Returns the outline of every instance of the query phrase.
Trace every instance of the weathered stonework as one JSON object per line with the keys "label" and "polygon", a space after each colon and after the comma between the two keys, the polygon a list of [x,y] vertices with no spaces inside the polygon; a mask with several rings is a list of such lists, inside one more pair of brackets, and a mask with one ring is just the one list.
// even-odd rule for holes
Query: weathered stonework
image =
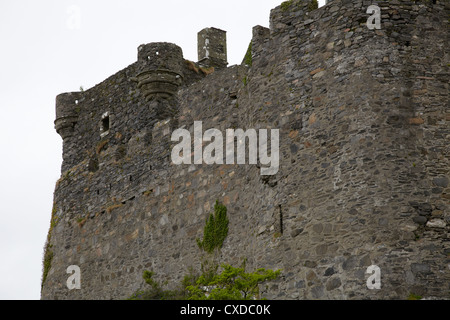
{"label": "weathered stonework", "polygon": [[227,50],[226,35],[226,31],[221,30],[216,28],[205,28],[198,33],[198,58],[200,66],[209,67],[213,67],[219,69],[226,68],[228,64],[227,59]]}
{"label": "weathered stonework", "polygon": [[[271,10],[270,29],[254,27],[252,45],[252,64],[218,68],[211,75],[195,63],[184,60],[179,46],[162,43],[139,46],[138,61],[86,92],[58,95],[56,129],[64,140],[62,175],[56,186],[54,199],[57,224],[51,230],[52,261],[42,292],[42,299],[123,299],[145,286],[142,276],[143,270],[154,270],[159,280],[168,280],[171,287],[178,284],[191,266],[199,270],[200,262],[196,238],[201,237],[206,217],[218,199],[227,206],[230,220],[229,233],[221,253],[221,261],[236,265],[247,257],[249,268],[283,269],[283,278],[269,284],[264,296],[275,299],[406,299],[411,294],[427,297],[449,298],[450,270],[450,206],[449,163],[450,111],[448,106],[449,70],[448,1],[392,1],[335,0],[313,11],[308,1],[297,1]],[[273,177],[262,177],[257,165],[173,165],[170,158],[172,146],[171,133],[178,128],[193,129],[193,121],[203,121],[203,129],[216,128],[223,132],[229,128],[280,129],[280,171]],[[366,26],[367,6],[375,3],[382,9],[382,29],[370,31]],[[66,268],[77,264],[81,270],[81,290],[68,290]],[[381,268],[381,290],[368,290],[366,270],[372,264]]]}

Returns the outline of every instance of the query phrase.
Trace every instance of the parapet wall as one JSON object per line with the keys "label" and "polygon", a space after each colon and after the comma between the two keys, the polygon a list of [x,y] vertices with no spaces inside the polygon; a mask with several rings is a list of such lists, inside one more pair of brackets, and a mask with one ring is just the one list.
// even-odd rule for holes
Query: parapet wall
{"label": "parapet wall", "polygon": [[[269,299],[406,299],[411,294],[427,297],[449,298],[450,270],[448,266],[450,207],[448,140],[450,115],[448,107],[448,2],[424,2],[396,1],[383,2],[335,0],[314,11],[308,2],[298,1],[287,2],[271,11],[270,28],[254,27],[252,45],[252,64],[220,69],[211,74],[193,62],[185,61],[176,46],[170,50],[170,65],[150,68],[143,58],[86,92],[66,95],[58,107],[57,128],[69,128],[73,132],[64,136],[64,164],[54,195],[56,224],[49,233],[53,258],[42,289],[42,299],[123,299],[145,286],[142,276],[143,270],[154,270],[159,280],[167,280],[172,287],[179,283],[190,267],[199,270],[201,261],[196,241],[202,234],[204,222],[217,199],[227,205],[230,222],[229,233],[221,253],[221,262],[237,264],[247,257],[249,268],[283,269],[283,276],[262,292]],[[171,134],[177,127],[193,131],[194,121],[202,121],[204,131],[210,128],[280,129],[280,171],[274,176],[261,176],[257,165],[172,165],[170,157],[172,147]],[[139,74],[151,70],[170,70],[169,75],[181,75],[177,88],[164,86],[170,94],[154,95],[140,83]],[[379,4],[382,11],[381,30],[369,30],[366,26],[368,5]],[[82,273],[82,290],[68,290],[66,268],[78,264]],[[366,270],[371,264],[381,267],[382,290],[368,290]],[[168,44],[142,46],[163,55]]]}

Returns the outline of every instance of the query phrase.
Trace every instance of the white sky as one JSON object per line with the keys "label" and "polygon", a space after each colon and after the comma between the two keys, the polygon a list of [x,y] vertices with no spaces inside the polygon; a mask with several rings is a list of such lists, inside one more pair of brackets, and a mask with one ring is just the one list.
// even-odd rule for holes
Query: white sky
{"label": "white sky", "polygon": [[[68,0],[1,0],[0,5],[0,271],[0,300],[11,299],[40,299],[43,248],[49,227],[55,183],[59,177],[62,158],[62,140],[54,130],[55,98],[59,93],[91,88],[137,60],[137,49],[140,44],[163,41],[175,43],[182,48],[186,59],[197,61],[197,32],[206,27],[216,27],[227,31],[228,49],[228,62],[232,65],[241,63],[251,37],[253,26],[260,25],[269,27],[270,10],[280,4],[283,0],[231,0],[223,1],[201,0],[167,0],[163,1],[127,0],[98,0],[92,1]],[[78,10],[80,20],[76,19]]]}

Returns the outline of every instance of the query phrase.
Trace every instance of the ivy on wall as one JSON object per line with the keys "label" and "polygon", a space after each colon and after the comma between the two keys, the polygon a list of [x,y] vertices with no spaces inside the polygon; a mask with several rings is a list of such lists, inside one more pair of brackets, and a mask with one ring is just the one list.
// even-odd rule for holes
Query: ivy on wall
{"label": "ivy on wall", "polygon": [[204,227],[204,233],[203,240],[197,239],[197,243],[200,249],[201,249],[208,253],[213,253],[215,249],[221,249],[224,241],[228,234],[228,227],[229,221],[227,217],[227,208],[222,204],[217,201],[214,207],[214,213],[211,213],[208,218]]}

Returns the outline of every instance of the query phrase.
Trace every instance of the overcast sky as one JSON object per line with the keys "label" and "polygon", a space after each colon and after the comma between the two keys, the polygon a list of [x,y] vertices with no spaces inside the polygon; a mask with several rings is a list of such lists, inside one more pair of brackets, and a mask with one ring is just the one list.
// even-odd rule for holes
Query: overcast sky
{"label": "overcast sky", "polygon": [[197,61],[197,32],[206,27],[216,27],[227,31],[228,47],[228,62],[232,65],[241,63],[251,37],[253,26],[260,25],[269,27],[270,10],[280,4],[282,0],[226,0],[221,1],[205,0],[167,0],[163,1],[123,0],[68,1],[64,0],[0,0],[0,205],[0,299],[40,299],[43,248],[49,227],[55,183],[59,178],[62,159],[62,140],[54,130],[55,98],[59,93],[89,89],[137,60],[137,48],[140,44],[163,41],[174,43],[182,47],[185,59]]}

